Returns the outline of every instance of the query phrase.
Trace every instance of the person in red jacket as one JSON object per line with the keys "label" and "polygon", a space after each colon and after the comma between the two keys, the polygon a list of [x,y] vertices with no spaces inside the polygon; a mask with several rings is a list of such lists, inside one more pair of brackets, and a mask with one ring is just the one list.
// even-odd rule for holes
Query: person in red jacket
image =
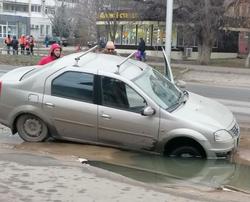
{"label": "person in red jacket", "polygon": [[61,57],[61,53],[62,49],[60,45],[55,43],[53,44],[52,45],[50,49],[49,55],[42,58],[38,63],[38,65],[44,65],[53,61]]}

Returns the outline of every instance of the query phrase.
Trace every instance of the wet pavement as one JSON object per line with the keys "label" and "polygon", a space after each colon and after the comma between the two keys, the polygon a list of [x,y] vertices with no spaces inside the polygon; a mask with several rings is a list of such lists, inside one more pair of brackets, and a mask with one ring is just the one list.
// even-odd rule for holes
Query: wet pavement
{"label": "wet pavement", "polygon": [[[240,148],[234,157],[229,160],[222,160],[212,161],[167,159],[160,156],[124,151],[111,148],[64,142],[54,141],[50,141],[42,143],[30,143],[24,142],[17,135],[11,136],[9,129],[0,126],[0,201],[92,201],[214,201],[212,202],[221,201],[249,201],[250,195],[250,136],[249,121],[241,125],[241,135]],[[221,82],[226,84],[231,83],[233,84],[238,83],[242,86],[249,87],[249,74],[244,73],[240,75],[231,73],[226,74],[221,81],[221,75],[217,72],[208,72],[200,71],[195,73],[190,70],[181,78],[187,81],[194,81],[199,82],[204,80],[207,83],[217,83],[219,77]],[[80,158],[89,159],[85,164],[81,164],[78,160]]]}
{"label": "wet pavement", "polygon": [[[0,201],[23,201],[27,202],[32,201],[51,201],[55,202],[64,201],[72,201],[76,202],[85,201],[131,201],[141,201],[145,197],[150,200],[164,201],[167,198],[172,201],[180,197],[172,196],[166,193],[154,190],[147,187],[139,186],[139,184],[114,175],[110,177],[104,172],[86,165],[81,166],[77,166],[72,162],[67,162],[47,157],[28,154],[13,154],[0,150],[2,154],[0,157]],[[185,201],[194,201],[190,199],[185,199]],[[179,200],[184,202],[184,199]],[[25,159],[23,161],[19,159]]]}
{"label": "wet pavement", "polygon": [[[0,174],[0,193],[6,193],[0,195],[0,202],[6,197],[15,201],[41,201],[46,196],[49,201],[82,201],[83,197],[87,201],[104,201],[100,198],[103,195],[95,196],[95,189],[101,189],[100,186],[106,187],[119,193],[119,201],[126,201],[130,199],[127,195],[133,194],[132,200],[137,201],[144,201],[146,193],[149,199],[160,201],[165,201],[165,197],[171,197],[164,194],[165,192],[174,194],[173,190],[182,190],[182,196],[187,201],[193,201],[197,193],[201,197],[198,201],[206,201],[207,193],[211,193],[216,194],[220,192],[226,192],[242,194],[241,199],[237,200],[229,197],[229,201],[246,201],[244,197],[250,197],[250,162],[249,158],[250,154],[250,134],[248,129],[242,129],[240,149],[230,162],[229,160],[186,160],[170,159],[160,156],[127,151],[104,147],[58,141],[50,141],[42,143],[29,143],[25,142],[16,135],[11,135],[9,129],[0,126]],[[112,194],[109,190],[108,197],[111,200],[103,200],[106,201],[115,201],[117,194]],[[83,165],[77,160],[80,158],[88,159],[88,162]],[[137,194],[131,191],[140,189]],[[86,182],[91,187],[86,188]],[[74,191],[69,185],[75,187]],[[149,194],[147,190],[153,191]],[[125,184],[118,184],[123,181]],[[70,194],[74,192],[74,197]],[[14,200],[16,196],[19,200]]]}

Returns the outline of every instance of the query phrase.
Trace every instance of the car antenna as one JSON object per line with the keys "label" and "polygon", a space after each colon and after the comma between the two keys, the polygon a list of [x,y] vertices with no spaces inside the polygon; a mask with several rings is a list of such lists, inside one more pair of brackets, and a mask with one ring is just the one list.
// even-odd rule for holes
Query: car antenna
{"label": "car antenna", "polygon": [[90,52],[94,50],[99,46],[97,45],[93,47],[83,53],[79,56],[75,58],[76,64],[73,66],[78,67],[79,67],[78,63],[81,57],[82,57]]}
{"label": "car antenna", "polygon": [[116,73],[119,74],[119,72],[121,65],[122,65],[136,53],[136,51],[133,52],[127,57],[119,64],[117,66],[118,69]]}

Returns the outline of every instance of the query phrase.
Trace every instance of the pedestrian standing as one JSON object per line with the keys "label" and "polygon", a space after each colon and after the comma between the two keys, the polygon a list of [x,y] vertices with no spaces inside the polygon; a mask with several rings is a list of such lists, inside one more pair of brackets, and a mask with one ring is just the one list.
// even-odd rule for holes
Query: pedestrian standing
{"label": "pedestrian standing", "polygon": [[115,46],[113,42],[112,41],[108,41],[106,45],[104,51],[103,49],[103,53],[107,54],[116,55],[117,55],[117,52],[115,50]]}
{"label": "pedestrian standing", "polygon": [[21,35],[19,39],[19,42],[21,50],[21,54],[23,54],[24,56],[25,53],[26,39],[25,35]]}
{"label": "pedestrian standing", "polygon": [[142,37],[141,39],[140,37],[140,43],[139,41],[138,49],[140,52],[140,56],[139,60],[141,60],[145,61],[146,60],[145,53],[146,47],[145,42]]}
{"label": "pedestrian standing", "polygon": [[10,50],[12,45],[12,39],[10,35],[8,35],[5,39],[4,41],[6,45],[7,49],[7,54],[10,54]]}
{"label": "pedestrian standing", "polygon": [[34,43],[34,38],[31,34],[29,38],[30,50],[30,54],[33,55],[34,55],[33,50],[35,42]]}
{"label": "pedestrian standing", "polygon": [[47,48],[49,44],[49,37],[46,35],[44,42],[46,47]]}
{"label": "pedestrian standing", "polygon": [[60,58],[61,56],[62,49],[60,45],[56,43],[54,43],[53,45],[52,43],[49,53],[49,55],[42,58],[38,63],[38,65],[44,65],[53,61]]}
{"label": "pedestrian standing", "polygon": [[29,36],[26,36],[26,40],[25,45],[26,55],[30,55],[30,47]]}
{"label": "pedestrian standing", "polygon": [[13,36],[13,37],[12,43],[13,55],[17,54],[18,56],[18,45],[19,43],[16,37],[17,36]]}

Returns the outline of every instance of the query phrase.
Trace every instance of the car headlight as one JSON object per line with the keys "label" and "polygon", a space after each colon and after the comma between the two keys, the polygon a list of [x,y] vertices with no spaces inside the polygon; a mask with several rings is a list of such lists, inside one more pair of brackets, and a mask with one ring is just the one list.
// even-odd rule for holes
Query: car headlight
{"label": "car headlight", "polygon": [[219,130],[214,133],[215,141],[218,142],[231,140],[233,138],[232,136],[228,131],[224,130]]}

